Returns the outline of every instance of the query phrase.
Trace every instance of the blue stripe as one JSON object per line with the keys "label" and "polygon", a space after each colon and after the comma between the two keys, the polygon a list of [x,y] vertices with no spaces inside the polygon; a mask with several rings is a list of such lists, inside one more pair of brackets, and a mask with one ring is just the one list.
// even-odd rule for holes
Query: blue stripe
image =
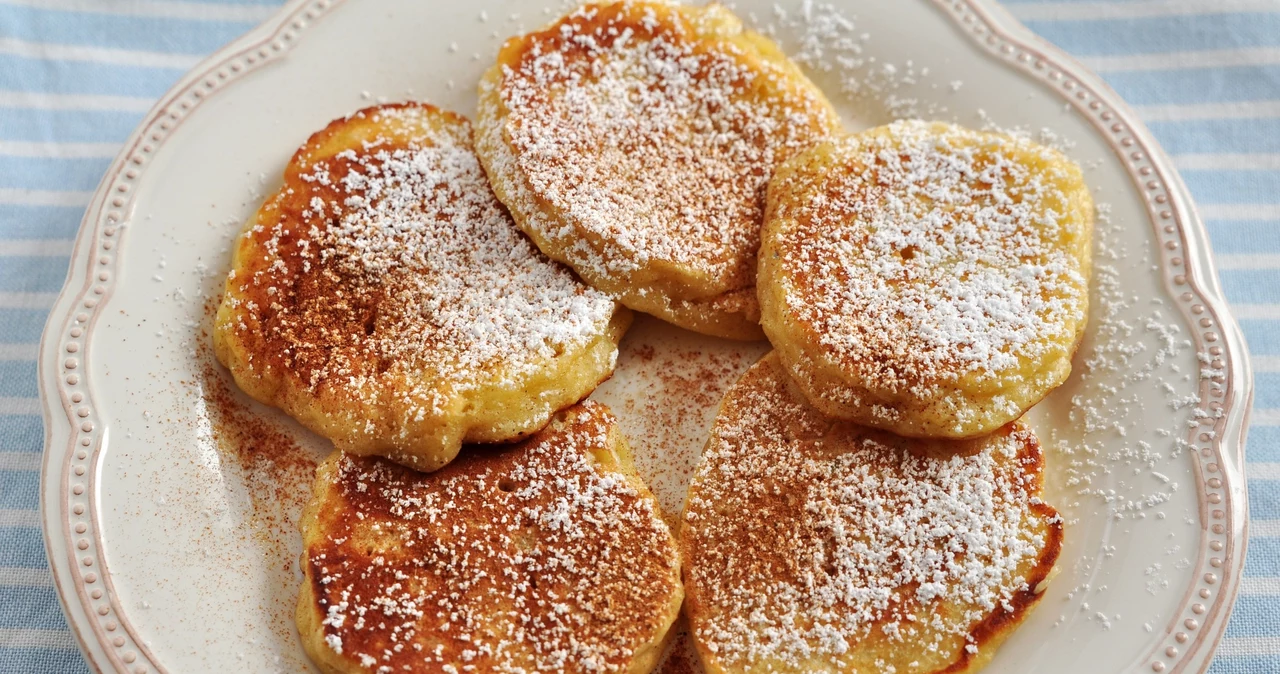
{"label": "blue stripe", "polygon": [[5,608],[0,613],[0,629],[19,629],[66,630],[67,624],[58,602],[56,591],[52,588],[30,587],[4,587]]}
{"label": "blue stripe", "polygon": [[[1280,427],[1272,427],[1254,426],[1249,429],[1246,450],[1247,462],[1280,462]],[[1256,396],[1259,389],[1255,389]]]}
{"label": "blue stripe", "polygon": [[35,361],[0,361],[0,396],[34,398],[38,396],[37,383],[37,369]]}
{"label": "blue stripe", "polygon": [[0,415],[0,451],[27,451],[38,452],[42,451],[44,439],[43,422],[42,417],[31,415]]}
{"label": "blue stripe", "polygon": [[1280,251],[1280,221],[1257,220],[1253,221],[1209,220],[1206,225],[1210,235],[1214,253],[1254,253],[1262,251]]}
{"label": "blue stripe", "polygon": [[111,158],[70,158],[16,157],[0,157],[0,188],[20,188],[38,190],[57,190],[90,191],[95,189],[112,160]]}
{"label": "blue stripe", "polygon": [[1131,105],[1210,103],[1272,100],[1280,97],[1280,66],[1259,65],[1255,66],[1241,66],[1219,69],[1188,69],[1160,71],[1109,72],[1104,79]]}
{"label": "blue stripe", "polygon": [[[7,647],[0,649],[0,671],[9,672],[44,672],[62,674],[89,674],[89,669],[77,647],[62,649],[44,649]],[[74,638],[68,633],[70,643],[74,644]]]}
{"label": "blue stripe", "polygon": [[1269,270],[1222,270],[1219,275],[1227,298],[1230,302],[1241,303],[1280,303],[1280,285],[1274,282],[1276,272]]}
{"label": "blue stripe", "polygon": [[1277,633],[1277,628],[1280,628],[1280,616],[1276,611],[1276,597],[1241,596],[1238,600],[1233,611],[1233,615],[1226,632],[1227,638],[1263,636]]}
{"label": "blue stripe", "polygon": [[1239,322],[1244,332],[1251,353],[1262,355],[1280,355],[1280,320],[1240,319]]}
{"label": "blue stripe", "polygon": [[[39,490],[39,473],[30,471],[22,471],[0,470],[0,509],[35,509],[39,502],[38,496]],[[0,566],[7,566],[1,562]]]}
{"label": "blue stripe", "polygon": [[24,91],[37,91],[56,94],[97,94],[137,96],[159,98],[183,73],[181,69],[153,68],[84,62],[45,61],[10,55],[0,55],[0,89]]}
{"label": "blue stripe", "polygon": [[109,111],[41,110],[38,114],[20,114],[9,112],[0,115],[0,139],[11,140],[58,142],[107,142],[122,143],[130,136],[143,113]]}
{"label": "blue stripe", "polygon": [[1280,408],[1280,373],[1255,373],[1255,408]]}
{"label": "blue stripe", "polygon": [[47,315],[46,311],[31,309],[6,309],[0,308],[0,343],[35,343],[39,341]]}
{"label": "blue stripe", "polygon": [[1280,45],[1280,13],[1239,13],[1146,17],[1102,20],[1030,21],[1026,25],[1050,41],[1070,40],[1072,53],[1077,56],[1093,56],[1165,53],[1172,51],[1217,50],[1228,44],[1235,48],[1266,47]]}
{"label": "blue stripe", "polygon": [[[85,211],[84,207],[35,206],[12,204],[0,204],[0,223],[4,223],[6,238],[23,239],[53,238],[57,239],[74,238],[79,229],[80,223]],[[0,313],[0,334],[3,334],[6,322]],[[3,342],[16,340],[0,338]]]}
{"label": "blue stripe", "polygon": [[[1280,576],[1280,538],[1251,538],[1246,556],[1245,575],[1253,577],[1267,577]],[[1251,494],[1251,504],[1254,502]]]}
{"label": "blue stripe", "polygon": [[1153,122],[1148,125],[1169,154],[1198,153],[1280,153],[1280,118],[1265,119],[1222,119]]}
{"label": "blue stripe", "polygon": [[1280,203],[1280,171],[1268,170],[1184,170],[1179,172],[1191,190],[1194,198],[1201,203]]}
{"label": "blue stripe", "polygon": [[[1215,658],[1209,669],[1207,674],[1275,674],[1278,663],[1278,659],[1274,656],[1245,656],[1226,658],[1220,656]],[[1280,633],[1280,628],[1272,633]],[[1232,623],[1236,620],[1233,614]]]}
{"label": "blue stripe", "polygon": [[43,537],[40,529],[33,527],[5,527],[0,529],[0,566],[39,569],[49,568],[44,551]]}
{"label": "blue stripe", "polygon": [[65,280],[69,261],[65,258],[39,258],[35,264],[28,262],[29,258],[9,258],[5,265],[0,267],[0,291],[55,292],[60,290]]}
{"label": "blue stripe", "polygon": [[36,42],[53,42],[98,47],[199,56],[214,51],[227,42],[253,27],[253,24],[240,22],[230,23],[137,15],[81,13],[24,6],[0,5],[0,33],[7,37]]}

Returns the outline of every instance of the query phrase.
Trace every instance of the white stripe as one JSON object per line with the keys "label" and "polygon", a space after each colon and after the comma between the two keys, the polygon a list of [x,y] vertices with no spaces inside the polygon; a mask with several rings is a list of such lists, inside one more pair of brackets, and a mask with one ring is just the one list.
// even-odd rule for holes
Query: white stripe
{"label": "white stripe", "polygon": [[1254,118],[1280,117],[1280,101],[1257,101],[1253,102],[1239,102],[1134,106],[1135,111],[1145,120],[1149,122],[1207,119]]}
{"label": "white stripe", "polygon": [[12,188],[0,188],[0,204],[14,204],[38,206],[75,206],[82,207],[87,205],[92,197],[93,192],[83,191],[57,191],[35,190]]}
{"label": "white stripe", "polygon": [[1245,469],[1246,479],[1273,480],[1280,480],[1280,463],[1266,463],[1256,462],[1247,464]]}
{"label": "white stripe", "polygon": [[1280,154],[1248,153],[1227,153],[1221,154],[1198,153],[1174,155],[1173,159],[1178,168],[1182,170],[1273,170],[1280,169]]}
{"label": "white stripe", "polygon": [[96,110],[112,111],[147,112],[154,103],[153,99],[143,97],[79,94],[61,94],[0,90],[0,107],[34,109]]}
{"label": "white stripe", "polygon": [[7,586],[42,587],[53,587],[51,572],[46,568],[0,567],[0,585]]}
{"label": "white stripe", "polygon": [[1249,534],[1250,538],[1273,538],[1280,537],[1280,520],[1254,520],[1249,523]]}
{"label": "white stripe", "polygon": [[56,301],[58,293],[48,292],[0,292],[0,308],[9,309],[49,309]]}
{"label": "white stripe", "polygon": [[192,55],[95,47],[26,41],[12,38],[0,38],[0,54],[7,54],[36,59],[50,60],[83,61],[115,65],[178,69],[183,70],[189,69],[199,61],[200,57]]}
{"label": "white stripe", "polygon": [[42,454],[33,452],[0,452],[0,470],[19,471],[39,471],[41,466]]}
{"label": "white stripe", "polygon": [[29,360],[35,360],[38,353],[38,348],[36,344],[16,344],[0,343],[0,361]]}
{"label": "white stripe", "polygon": [[1252,577],[1242,579],[1240,589],[1241,593],[1247,595],[1258,595],[1275,596],[1280,595],[1280,578],[1274,577]]}
{"label": "white stripe", "polygon": [[1255,426],[1280,426],[1280,409],[1274,408],[1256,408],[1251,411],[1250,418],[1250,425]]}
{"label": "white stripe", "polygon": [[35,527],[40,526],[39,512],[35,510],[0,510],[0,527]]}
{"label": "white stripe", "polygon": [[257,23],[270,16],[278,9],[273,6],[249,6],[228,4],[180,2],[161,0],[133,0],[129,2],[105,2],[101,0],[0,0],[0,4],[36,7],[63,11],[113,14],[212,21],[247,22]]}
{"label": "white stripe", "polygon": [[1280,480],[1280,463],[1271,463],[1256,462],[1252,463],[1247,463],[1245,469],[1246,479],[1271,480]]}
{"label": "white stripe", "polygon": [[1096,72],[1141,71],[1151,71],[1269,65],[1280,64],[1280,48],[1270,47],[1170,52],[1126,55],[1082,57],[1082,61]]}
{"label": "white stripe", "polygon": [[1203,0],[1136,0],[1129,2],[1076,2],[1072,3],[1040,2],[1006,5],[1006,9],[1023,21],[1046,20],[1098,20],[1183,15],[1196,15],[1245,12],[1272,12],[1280,10],[1274,0],[1214,0],[1210,2]]}
{"label": "white stripe", "polygon": [[1266,637],[1239,637],[1223,639],[1216,652],[1216,657],[1222,658],[1256,656],[1263,656],[1280,655],[1280,637],[1270,636]]}
{"label": "white stripe", "polygon": [[1214,254],[1215,266],[1220,270],[1280,269],[1280,254]]}
{"label": "white stripe", "polygon": [[40,410],[39,400],[37,398],[15,397],[0,397],[0,414],[20,415],[39,414]]}
{"label": "white stripe", "polygon": [[79,143],[33,142],[0,140],[0,155],[49,158],[107,158],[114,157],[120,149],[120,145],[116,143]]}
{"label": "white stripe", "polygon": [[1230,220],[1280,220],[1280,205],[1274,204],[1198,204],[1197,209],[1204,219]]}
{"label": "white stripe", "polygon": [[78,648],[72,634],[65,630],[51,630],[6,628],[0,630],[0,647],[13,648],[72,649]]}
{"label": "white stripe", "polygon": [[58,294],[49,292],[0,292],[0,308],[13,309],[49,309],[55,302]]}
{"label": "white stripe", "polygon": [[1251,357],[1251,363],[1255,372],[1280,372],[1280,356],[1259,356],[1255,355]]}
{"label": "white stripe", "polygon": [[17,239],[13,240],[0,240],[0,257],[68,257],[71,253],[74,246],[74,241],[69,239]]}
{"label": "white stripe", "polygon": [[[1231,303],[1231,312],[1237,319],[1250,320],[1275,320],[1280,319],[1280,305],[1272,304],[1243,304]],[[1256,416],[1257,410],[1254,411]]]}

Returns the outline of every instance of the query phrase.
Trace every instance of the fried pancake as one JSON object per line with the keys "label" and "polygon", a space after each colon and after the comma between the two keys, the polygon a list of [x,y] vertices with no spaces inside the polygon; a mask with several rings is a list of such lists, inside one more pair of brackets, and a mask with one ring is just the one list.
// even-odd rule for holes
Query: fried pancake
{"label": "fried pancake", "polygon": [[589,284],[618,298],[624,305],[698,332],[737,339],[762,339],[754,283],[766,184],[778,164],[836,129],[839,120],[824,96],[770,40],[744,29],[740,21],[722,6],[692,7],[655,0],[585,5],[543,30],[509,40],[481,83],[476,145],[496,192],[520,226],[548,256],[568,264]]}
{"label": "fried pancake", "polygon": [[727,394],[689,493],[680,540],[687,598],[685,606],[699,656],[708,672],[811,672],[929,674],[974,672],[984,666],[1042,595],[1062,546],[1062,521],[1054,509],[1041,501],[1043,454],[1034,434],[1018,421],[980,440],[913,440],[828,417],[813,408],[791,382],[775,352],[754,365]]}
{"label": "fried pancake", "polygon": [[542,255],[518,230],[491,191],[472,148],[470,124],[462,117],[422,103],[373,107],[335,121],[307,141],[286,167],[283,186],[251,219],[237,243],[214,333],[215,352],[248,395],[279,407],[347,453],[384,456],[421,470],[435,470],[454,458],[462,443],[516,440],[543,427],[555,412],[584,398],[614,370],[618,342],[632,319],[629,311],[574,278],[570,270]]}
{"label": "fried pancake", "polygon": [[313,497],[302,517],[304,579],[296,617],[307,654],[328,674],[391,672],[648,672],[657,662],[683,599],[677,546],[651,493],[637,475],[615,419],[605,406],[589,401],[563,412],[542,432],[512,448],[471,448],[454,462],[434,474],[419,473],[377,458],[357,457],[337,452],[319,468]]}
{"label": "fried pancake", "polygon": [[813,404],[828,414],[913,437],[975,437],[992,431],[1015,419],[1066,380],[1086,323],[1094,206],[1078,166],[1056,150],[1001,134],[970,131],[950,124],[904,121],[819,145],[783,165],[771,183],[759,268],[759,293],[764,327],[784,364]]}

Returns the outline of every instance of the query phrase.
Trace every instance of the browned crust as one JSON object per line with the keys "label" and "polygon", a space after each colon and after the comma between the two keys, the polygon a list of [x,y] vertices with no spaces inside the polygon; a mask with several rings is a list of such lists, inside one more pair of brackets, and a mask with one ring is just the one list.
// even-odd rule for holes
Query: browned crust
{"label": "browned crust", "polygon": [[[435,672],[450,664],[494,668],[499,662],[484,654],[467,663],[461,653],[484,644],[493,647],[507,628],[521,628],[517,615],[530,613],[545,620],[554,600],[567,603],[586,620],[574,636],[583,643],[604,640],[629,644],[630,651],[610,656],[609,663],[625,672],[646,671],[656,663],[683,598],[676,545],[649,491],[636,474],[613,415],[602,405],[586,402],[559,415],[546,430],[513,446],[469,447],[460,458],[435,473],[423,474],[383,460],[335,454],[319,468],[314,495],[302,518],[304,587],[297,610],[300,633],[309,655],[327,672],[370,672],[387,665],[396,671]],[[548,476],[557,456],[581,452],[598,473],[619,477],[634,490],[623,506],[632,515],[649,512],[652,519],[612,521],[607,536],[576,544],[560,531],[523,524],[511,531],[529,501],[512,493]],[[401,581],[406,591],[427,596],[422,606],[436,607],[435,600],[450,602],[440,610],[472,613],[480,623],[467,629],[458,619],[442,619],[453,627],[442,630],[433,608],[416,621],[413,633],[399,632],[402,644],[424,644],[424,652],[408,648],[370,666],[362,665],[357,653],[379,654],[395,646],[397,619],[384,618],[370,605],[367,615],[374,616],[362,630],[351,627],[356,614],[348,608],[346,622],[339,628],[321,621],[345,593],[367,602]],[[578,597],[555,566],[529,574],[523,566],[507,566],[506,556],[517,549],[526,555],[542,555],[535,543],[571,556],[598,590],[596,596]],[[441,503],[448,515],[438,522],[423,517],[424,503]],[[515,664],[531,669],[534,655],[517,643]],[[534,499],[557,498],[558,490],[549,481]],[[422,654],[440,645],[444,661],[431,661]],[[568,661],[563,671],[588,671],[583,662]],[[346,647],[340,655],[324,639],[339,638]],[[396,510],[413,502],[413,515]],[[578,472],[562,474],[566,479],[582,479]],[[469,556],[475,561],[453,566]],[[538,627],[524,625],[534,635]]]}
{"label": "browned crust", "polygon": [[[1046,523],[1048,534],[1045,547],[1035,567],[1028,573],[1025,588],[1018,592],[1010,602],[1013,610],[1007,610],[1002,606],[972,629],[969,634],[979,646],[979,652],[974,654],[962,649],[956,662],[935,674],[968,674],[986,666],[999,646],[1025,619],[1044,594],[1040,585],[1050,579],[1062,548],[1064,535],[1064,524],[1058,511],[1049,504],[1041,502],[1031,505],[1031,509]],[[1028,458],[1029,448],[1024,448],[1020,459],[1035,476],[1032,493],[1039,493],[1043,490],[1045,461],[1043,451],[1036,452]],[[1038,437],[1033,442],[1039,447]]]}
{"label": "browned crust", "polygon": [[[341,180],[352,172],[363,172],[374,153],[434,146],[472,152],[471,125],[464,116],[423,103],[397,103],[369,107],[333,121],[309,137],[285,167],[283,186],[259,208],[236,242],[232,275],[228,278],[214,333],[215,353],[246,393],[267,404],[278,406],[314,432],[331,439],[342,450],[364,455],[383,455],[421,470],[433,470],[453,459],[462,443],[519,441],[544,427],[554,413],[580,400],[611,374],[616,345],[631,323],[631,312],[614,303],[612,317],[594,332],[554,356],[521,365],[512,387],[503,380],[509,365],[525,357],[524,353],[497,354],[482,366],[459,371],[453,364],[457,347],[449,333],[408,326],[426,326],[419,299],[427,297],[400,260],[377,260],[389,270],[379,277],[362,270],[356,255],[317,240],[350,207]],[[491,193],[479,165],[461,169],[440,167],[465,176],[466,192],[450,203],[487,227],[480,236],[520,242],[521,251],[538,258],[549,274],[594,303],[607,301],[529,245]],[[455,243],[485,250],[483,241],[462,238]],[[330,208],[316,212],[316,199]]]}
{"label": "browned crust", "polygon": [[[919,674],[970,674],[986,667],[1000,646],[1021,624],[1044,595],[1043,585],[1051,579],[1063,546],[1064,525],[1059,513],[1054,507],[1042,501],[1027,505],[1034,521],[1045,526],[1045,543],[1033,566],[1026,573],[1024,586],[1009,599],[1010,608],[999,607],[972,627],[967,634],[977,649],[976,654],[960,648],[952,662],[940,668],[921,670]],[[695,615],[706,615],[710,606],[692,577],[694,563],[688,521],[682,516],[678,534],[686,594],[683,612],[687,619]],[[1038,438],[1028,434],[1028,441],[1021,444],[1014,460],[1022,467],[1024,474],[1035,476],[1025,487],[1028,494],[1037,495],[1043,492],[1046,458]],[[833,426],[850,423],[827,417],[816,426],[795,426],[784,431],[799,437],[822,436]],[[706,649],[706,645],[695,638],[694,644],[703,668],[713,674],[739,670],[722,664]],[[956,454],[967,454],[977,450],[975,442],[986,436],[952,441],[929,440],[930,445],[950,445]],[[742,376],[744,380],[768,361],[773,360],[772,367],[782,371],[775,352],[770,352]],[[736,413],[726,407],[737,404],[731,391],[725,397],[717,416]],[[796,383],[784,375],[786,388],[796,400],[805,400]],[[893,438],[887,432],[866,428],[867,435]],[[740,541],[742,547],[750,548],[764,541]],[[1021,422],[1015,420],[996,432],[1001,432]],[[695,494],[696,484],[690,486],[690,498]]]}
{"label": "browned crust", "polygon": [[[787,95],[813,96],[814,142],[839,129],[838,115],[813,83],[768,39],[747,30],[722,7],[703,8],[640,0],[624,2],[599,2],[586,5],[596,13],[589,17],[569,15],[542,29],[507,39],[499,51],[496,65],[482,78],[477,149],[500,199],[507,205],[520,228],[551,258],[573,267],[587,283],[616,296],[626,307],[652,314],[675,325],[704,334],[742,341],[757,341],[766,338],[759,324],[759,309],[755,289],[756,245],[736,264],[728,282],[691,278],[668,260],[623,279],[593,272],[564,252],[565,243],[547,235],[541,223],[566,224],[556,206],[540,191],[534,189],[522,170],[504,170],[498,155],[512,153],[511,135],[507,125],[511,113],[499,95],[507,70],[519,70],[532,52],[561,51],[569,62],[580,57],[587,49],[559,32],[562,26],[572,23],[585,33],[617,23],[641,37],[653,34],[676,35],[677,41],[698,41],[703,52],[731,43],[736,50],[735,56],[756,67],[766,63],[788,78]],[[573,243],[585,246],[600,254],[611,247],[601,236],[568,222],[575,230]],[[761,188],[757,197],[755,230],[763,219],[766,189]],[[695,286],[722,286],[713,292]],[[647,20],[644,13],[652,11],[654,21]]]}

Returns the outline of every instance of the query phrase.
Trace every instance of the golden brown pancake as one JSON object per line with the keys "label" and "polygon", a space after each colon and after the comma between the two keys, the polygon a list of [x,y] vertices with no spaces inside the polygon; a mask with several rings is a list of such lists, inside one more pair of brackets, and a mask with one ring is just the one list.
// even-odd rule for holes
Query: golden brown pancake
{"label": "golden brown pancake", "polygon": [[957,441],[909,439],[827,417],[812,407],[790,381],[775,352],[764,357],[727,394],[689,492],[680,536],[687,597],[685,607],[699,655],[708,672],[809,672],[931,674],[974,672],[986,664],[1041,596],[1062,546],[1062,521],[1054,509],[1041,501],[1044,457],[1034,434],[1018,421],[982,439]]}
{"label": "golden brown pancake", "polygon": [[282,188],[262,205],[238,240],[213,336],[216,353],[248,395],[280,408],[345,451],[362,455],[382,455],[422,470],[435,470],[452,459],[464,442],[512,441],[540,429],[556,411],[578,402],[613,372],[618,342],[630,322],[630,312],[577,280],[567,268],[546,258],[521,234],[492,193],[472,147],[470,126],[464,118],[421,103],[373,107],[335,121],[308,140],[287,165]]}
{"label": "golden brown pancake", "polygon": [[520,226],[546,254],[571,266],[587,283],[618,298],[625,305],[702,333],[739,339],[762,339],[753,287],[766,184],[778,164],[836,129],[839,119],[821,93],[771,41],[744,29],[740,21],[722,6],[692,7],[666,2],[630,1],[584,5],[545,29],[509,40],[481,84],[476,146],[496,192]]}
{"label": "golden brown pancake", "polygon": [[601,404],[587,402],[561,413],[546,429],[512,448],[472,448],[442,470],[426,475],[383,460],[336,453],[319,468],[313,498],[302,517],[304,581],[297,611],[298,628],[309,656],[328,674],[391,672],[647,672],[655,666],[682,602],[678,550],[651,493],[637,475],[613,415]]}
{"label": "golden brown pancake", "polygon": [[771,184],[760,259],[758,288],[764,328],[784,364],[813,404],[828,414],[913,437],[973,437],[991,432],[1015,419],[1066,380],[1086,323],[1094,208],[1079,167],[1061,153],[1026,140],[939,123],[903,121],[815,146],[781,167]]}

